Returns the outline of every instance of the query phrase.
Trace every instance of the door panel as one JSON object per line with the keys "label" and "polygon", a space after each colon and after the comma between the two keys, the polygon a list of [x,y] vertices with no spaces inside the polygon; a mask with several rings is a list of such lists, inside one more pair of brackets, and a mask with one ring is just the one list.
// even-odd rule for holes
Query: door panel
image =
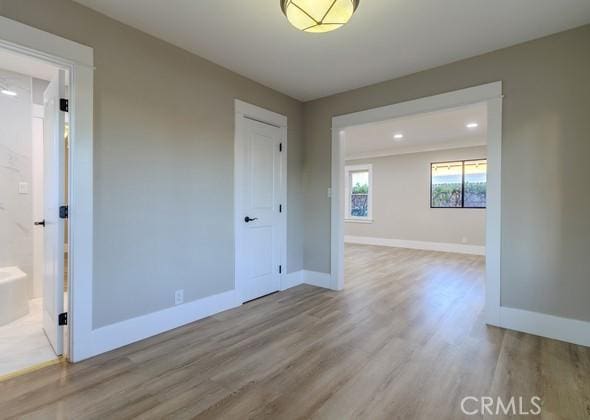
{"label": "door panel", "polygon": [[[280,215],[279,210],[281,167],[280,145],[282,132],[280,128],[244,118],[241,127],[242,154],[243,160],[237,169],[241,168],[242,179],[237,188],[242,187],[240,203],[239,234],[241,238],[241,245],[236,251],[241,255],[237,255],[236,273],[240,280],[240,292],[243,302],[280,290],[279,268],[281,251],[280,234]],[[245,217],[256,219],[248,222],[244,221]]]}
{"label": "door panel", "polygon": [[45,111],[44,126],[43,178],[44,192],[44,216],[45,224],[43,236],[44,248],[43,303],[43,328],[53,348],[58,355],[63,354],[63,327],[58,326],[58,316],[64,309],[64,220],[59,217],[59,207],[65,203],[65,177],[64,173],[65,127],[65,113],[60,110],[60,98],[65,98],[65,74],[64,70],[59,70],[55,79],[51,81],[46,90],[44,96]]}
{"label": "door panel", "polygon": [[273,246],[272,239],[272,227],[254,227],[248,230],[248,241],[251,246],[248,250],[249,257],[248,260],[251,261],[249,276],[253,278],[271,274],[273,270],[273,257],[272,250]]}
{"label": "door panel", "polygon": [[250,185],[251,187],[250,208],[263,209],[272,209],[274,197],[274,154],[275,142],[273,138],[262,137],[254,132],[250,142],[251,150],[251,171],[250,180],[253,181]]}

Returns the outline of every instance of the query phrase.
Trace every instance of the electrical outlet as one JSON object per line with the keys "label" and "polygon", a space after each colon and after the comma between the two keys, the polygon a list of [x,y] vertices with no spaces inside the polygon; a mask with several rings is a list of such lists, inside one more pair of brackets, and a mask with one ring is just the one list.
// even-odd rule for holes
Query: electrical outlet
{"label": "electrical outlet", "polygon": [[175,299],[175,305],[178,305],[183,303],[184,301],[184,290],[182,289],[175,291],[174,297]]}
{"label": "electrical outlet", "polygon": [[468,238],[464,236],[464,238],[463,236],[461,242],[464,244],[468,243]]}

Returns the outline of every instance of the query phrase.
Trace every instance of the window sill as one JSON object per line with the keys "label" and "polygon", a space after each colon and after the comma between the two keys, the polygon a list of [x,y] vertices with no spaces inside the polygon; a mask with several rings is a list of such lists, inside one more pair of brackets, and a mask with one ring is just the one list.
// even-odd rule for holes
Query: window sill
{"label": "window sill", "polygon": [[346,223],[362,223],[369,224],[373,223],[373,219],[357,219],[347,218],[343,221]]}

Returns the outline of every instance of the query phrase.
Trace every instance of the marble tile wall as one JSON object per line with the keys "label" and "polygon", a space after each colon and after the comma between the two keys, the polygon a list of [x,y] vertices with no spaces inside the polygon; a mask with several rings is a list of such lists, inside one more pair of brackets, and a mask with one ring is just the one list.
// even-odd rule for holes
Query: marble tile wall
{"label": "marble tile wall", "polygon": [[28,275],[29,289],[32,294],[33,265],[32,220],[32,105],[31,93],[32,78],[0,69],[0,85],[16,92],[18,96],[8,96],[0,93],[0,266],[8,266],[17,265]]}

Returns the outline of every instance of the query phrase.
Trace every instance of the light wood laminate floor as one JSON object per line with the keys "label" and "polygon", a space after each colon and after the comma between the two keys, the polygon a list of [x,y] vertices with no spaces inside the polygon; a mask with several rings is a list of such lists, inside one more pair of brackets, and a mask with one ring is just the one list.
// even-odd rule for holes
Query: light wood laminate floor
{"label": "light wood laminate floor", "polygon": [[75,365],[55,365],[0,383],[0,417],[93,419],[130,418],[185,418],[224,419],[268,418],[275,419],[461,419],[460,402],[465,396],[543,397],[542,418],[582,419],[590,417],[590,349],[525,334],[484,326],[482,311],[484,302],[483,257],[368,246],[346,246],[346,289],[340,293],[302,285]]}

